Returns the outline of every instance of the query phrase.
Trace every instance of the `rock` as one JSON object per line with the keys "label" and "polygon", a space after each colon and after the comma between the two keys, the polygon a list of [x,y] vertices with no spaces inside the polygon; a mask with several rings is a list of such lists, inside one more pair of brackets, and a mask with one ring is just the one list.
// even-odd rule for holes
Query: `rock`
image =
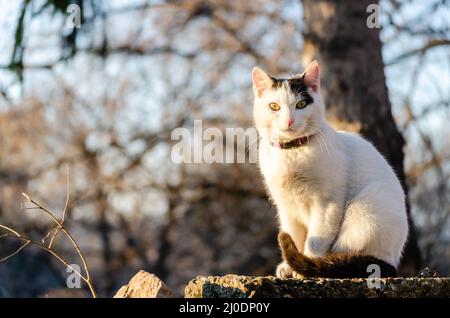
{"label": "rock", "polygon": [[114,297],[115,298],[175,298],[176,296],[164,283],[163,281],[153,274],[141,270],[130,280],[128,284],[121,287]]}
{"label": "rock", "polygon": [[387,278],[379,280],[380,289],[367,287],[374,280],[364,279],[326,279],[322,278],[310,279],[281,279],[274,277],[254,277],[234,275],[230,274],[222,277],[204,277],[200,276],[190,281],[185,290],[185,298],[192,298],[281,298],[343,298],[362,297],[366,298],[381,297],[395,298],[400,297],[404,298],[429,297],[450,297],[450,278]]}

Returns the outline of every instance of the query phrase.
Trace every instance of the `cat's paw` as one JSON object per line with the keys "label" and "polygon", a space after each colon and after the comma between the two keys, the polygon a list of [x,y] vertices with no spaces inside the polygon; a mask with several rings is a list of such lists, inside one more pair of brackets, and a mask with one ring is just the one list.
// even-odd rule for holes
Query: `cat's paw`
{"label": "cat's paw", "polygon": [[292,268],[284,261],[278,265],[276,269],[276,276],[279,278],[285,279],[288,278],[292,278],[293,276],[294,270],[293,272]]}
{"label": "cat's paw", "polygon": [[299,273],[295,271],[293,271],[292,276],[293,278],[298,279],[305,279],[306,277]]}

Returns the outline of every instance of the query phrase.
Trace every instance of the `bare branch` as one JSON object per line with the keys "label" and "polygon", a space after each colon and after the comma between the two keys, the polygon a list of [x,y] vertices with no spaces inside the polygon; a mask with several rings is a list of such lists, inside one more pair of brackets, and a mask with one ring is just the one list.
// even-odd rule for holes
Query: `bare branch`
{"label": "bare branch", "polygon": [[[13,234],[4,234],[0,236],[0,238],[11,237],[26,242],[20,248],[0,261],[6,260],[19,253],[22,249],[31,244],[31,245],[36,246],[50,253],[63,263],[87,283],[93,297],[97,297],[90,275],[88,266],[84,256],[78,244],[64,226],[62,222],[58,220],[52,212],[34,200],[26,193],[22,193],[22,196],[31,203],[38,209],[48,214],[57,225],[57,227],[49,232],[42,240],[45,242],[45,240],[53,231],[60,230],[65,234],[75,248],[83,264],[86,276],[85,278],[81,273],[77,271],[64,259],[54,250],[50,247],[47,247],[39,243],[24,237],[16,231],[4,225],[0,224],[0,228],[4,229]],[[64,209],[63,216],[65,215],[65,211],[67,208],[68,196],[67,194],[66,204]],[[22,208],[26,210],[31,208]]]}
{"label": "bare branch", "polygon": [[410,51],[403,53],[397,57],[390,61],[386,63],[386,66],[392,65],[397,63],[404,59],[412,57],[416,55],[424,55],[427,51],[437,47],[445,46],[449,46],[450,44],[450,39],[433,39],[429,41],[426,44],[419,48],[414,49]]}
{"label": "bare branch", "polygon": [[[96,293],[91,282],[72,266],[71,266],[67,260],[66,260],[55,251],[46,247],[43,245],[31,240],[21,236],[18,237],[10,235],[9,233],[2,237],[6,237],[13,238],[26,242],[20,250],[24,248],[27,245],[32,245],[37,247],[45,251],[46,251],[55,257],[84,281],[88,284],[89,287],[94,298],[96,298]],[[17,254],[16,252],[14,255]]]}
{"label": "bare branch", "polygon": [[[23,249],[31,243],[29,242],[25,242],[24,244],[19,247],[19,248],[9,255],[1,259],[0,258],[0,262],[3,262],[16,255]],[[3,235],[0,237],[8,237],[8,235]]]}
{"label": "bare branch", "polygon": [[27,194],[23,193],[21,194],[26,198],[33,204],[52,218],[52,219],[58,226],[68,238],[76,250],[83,264],[87,277],[88,280],[90,280],[90,276],[86,260],[79,246],[74,239],[71,234],[67,231],[62,223],[56,218],[54,214],[42,205],[38,203],[31,198],[27,195]]}
{"label": "bare branch", "polygon": [[0,228],[6,229],[8,231],[14,234],[15,236],[20,237],[22,236],[17,232],[10,228],[0,224]]}
{"label": "bare branch", "polygon": [[[70,173],[69,166],[67,163],[66,168],[67,173],[66,184],[66,200],[62,215],[61,224],[63,224],[65,220],[65,217],[69,202],[70,196]],[[53,234],[49,243],[49,248],[52,248],[53,244],[55,238],[58,233],[59,228],[60,227],[56,228]]]}

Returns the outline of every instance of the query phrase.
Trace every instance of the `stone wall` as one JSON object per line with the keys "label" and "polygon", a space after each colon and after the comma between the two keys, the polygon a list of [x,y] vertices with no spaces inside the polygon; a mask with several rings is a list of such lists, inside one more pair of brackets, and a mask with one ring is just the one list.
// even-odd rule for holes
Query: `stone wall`
{"label": "stone wall", "polygon": [[[326,279],[322,278],[312,279],[281,279],[270,276],[260,277],[242,276],[230,274],[225,276],[200,276],[190,281],[186,286],[184,297],[189,298],[311,298],[386,297],[391,298],[450,297],[450,278],[433,277],[429,278],[388,278],[377,281],[366,279]],[[131,298],[135,297],[164,298],[176,297],[165,284],[152,274],[141,271],[131,280],[129,284],[122,287],[115,297],[124,297]]]}
{"label": "stone wall", "polygon": [[374,280],[362,279],[326,279],[322,278],[312,279],[281,279],[274,277],[253,277],[233,275],[228,275],[221,277],[198,277],[189,282],[185,290],[185,297],[194,298],[224,298],[232,297],[255,298],[331,298],[354,297],[387,297],[391,298],[404,297],[410,298],[423,297],[450,297],[450,278],[392,278],[380,279],[378,285]]}

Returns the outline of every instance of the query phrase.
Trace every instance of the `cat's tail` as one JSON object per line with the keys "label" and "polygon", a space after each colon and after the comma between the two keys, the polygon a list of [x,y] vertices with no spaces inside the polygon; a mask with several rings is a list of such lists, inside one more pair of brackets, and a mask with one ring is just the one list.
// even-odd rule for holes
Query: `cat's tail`
{"label": "cat's tail", "polygon": [[325,257],[311,258],[308,257],[298,251],[290,235],[284,232],[280,232],[278,236],[278,240],[282,252],[283,258],[294,271],[305,277],[343,278],[366,278],[372,274],[373,269],[368,268],[370,265],[375,264],[379,266],[380,270],[380,277],[397,277],[397,271],[395,267],[384,261],[371,256],[344,254],[331,254]]}

